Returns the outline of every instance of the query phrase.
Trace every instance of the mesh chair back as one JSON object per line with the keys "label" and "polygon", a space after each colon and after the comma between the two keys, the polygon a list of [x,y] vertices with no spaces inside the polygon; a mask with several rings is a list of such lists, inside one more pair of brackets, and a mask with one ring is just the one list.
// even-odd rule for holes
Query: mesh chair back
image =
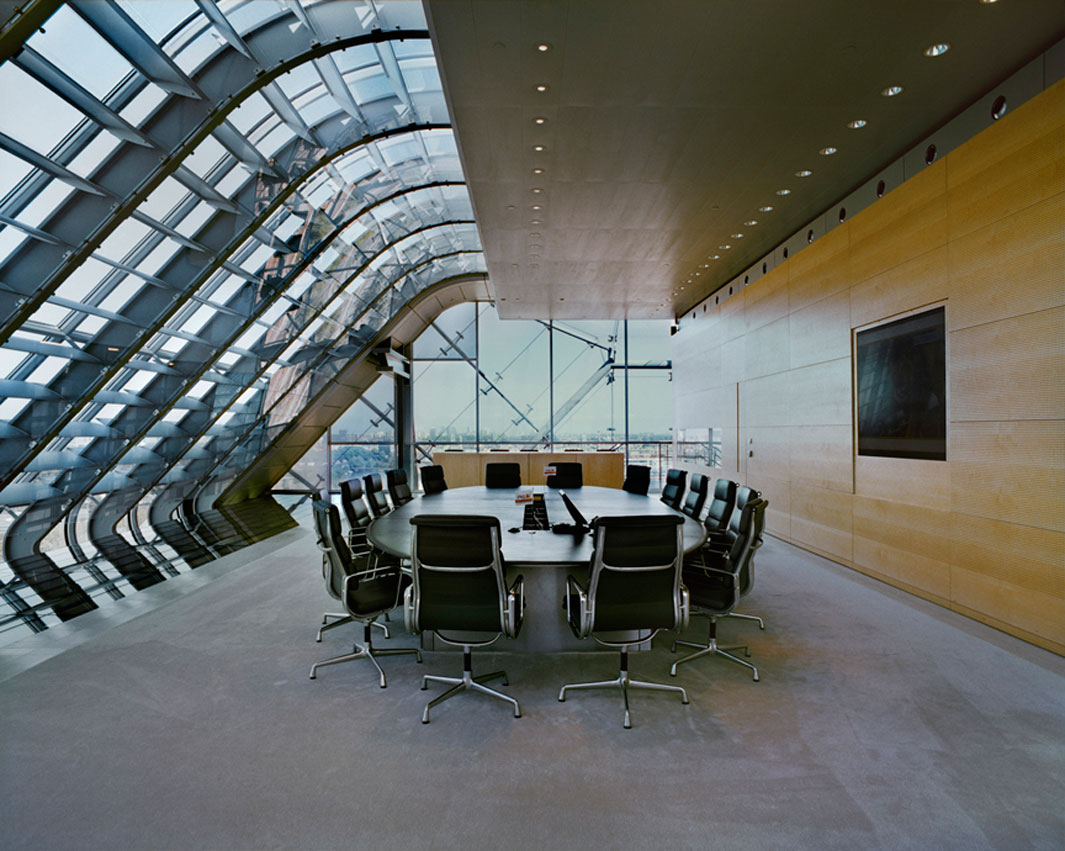
{"label": "mesh chair back", "polygon": [[593,522],[594,546],[588,596],[593,607],[592,631],[673,629],[682,621],[680,582],[683,552],[682,531],[683,517],[654,515],[599,517]]}
{"label": "mesh chair back", "polygon": [[583,475],[582,464],[578,462],[560,462],[553,465],[556,470],[555,474],[547,477],[546,483],[548,487],[560,489],[574,489],[583,487]]}
{"label": "mesh chair back", "polygon": [[417,631],[434,630],[472,631],[501,633],[504,629],[505,588],[502,556],[500,550],[500,524],[496,517],[472,515],[423,515],[412,517],[413,625]]}
{"label": "mesh chair back", "polygon": [[650,482],[650,467],[641,465],[628,465],[626,469],[626,476],[623,485],[623,490],[636,494],[645,495],[648,493]]}
{"label": "mesh chair back", "polygon": [[369,524],[372,517],[363,497],[362,484],[357,478],[340,482],[341,502],[351,530],[364,530]]}
{"label": "mesh chair back", "polygon": [[731,480],[723,479],[718,479],[715,484],[713,494],[708,506],[706,515],[703,522],[707,529],[711,531],[722,531],[729,524],[736,500],[737,484]]}
{"label": "mesh chair back", "polygon": [[666,483],[663,488],[661,496],[661,501],[674,508],[679,510],[687,479],[687,471],[672,468],[667,471]]}
{"label": "mesh chair back", "polygon": [[376,473],[367,475],[363,478],[365,494],[371,511],[374,517],[381,517],[390,512],[391,508],[385,495],[381,475]]}
{"label": "mesh chair back", "polygon": [[701,474],[692,474],[690,488],[681,510],[689,516],[695,519],[699,518],[707,497],[709,482],[708,478]]}
{"label": "mesh chair back", "polygon": [[394,469],[386,471],[386,480],[388,492],[392,500],[393,506],[398,507],[412,500],[412,493],[408,483],[408,479],[406,471],[401,469]]}
{"label": "mesh chair back", "polygon": [[485,465],[485,488],[513,488],[521,486],[520,464],[512,462],[490,462]]}
{"label": "mesh chair back", "polygon": [[420,468],[421,482],[424,495],[430,495],[442,492],[448,489],[445,478],[442,466],[438,465],[428,465]]}

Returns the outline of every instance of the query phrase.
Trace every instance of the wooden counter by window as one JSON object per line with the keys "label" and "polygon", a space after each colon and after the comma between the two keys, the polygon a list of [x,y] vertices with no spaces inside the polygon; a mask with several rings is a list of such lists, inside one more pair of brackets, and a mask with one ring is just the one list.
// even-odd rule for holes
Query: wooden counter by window
{"label": "wooden counter by window", "polygon": [[621,488],[624,481],[625,461],[623,452],[457,452],[434,451],[433,462],[443,468],[445,478],[450,488],[484,485],[484,470],[487,463],[518,463],[521,469],[521,480],[523,485],[543,485],[547,482],[543,472],[544,467],[554,463],[575,462],[582,464],[584,484],[604,487]]}

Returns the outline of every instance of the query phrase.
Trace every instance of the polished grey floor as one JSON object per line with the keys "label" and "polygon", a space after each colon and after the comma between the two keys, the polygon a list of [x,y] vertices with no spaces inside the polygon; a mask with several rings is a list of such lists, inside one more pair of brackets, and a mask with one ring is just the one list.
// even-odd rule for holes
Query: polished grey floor
{"label": "polished grey floor", "polygon": [[[633,676],[681,683],[691,690],[689,707],[671,695],[635,694],[632,730],[623,730],[619,693],[575,693],[562,705],[555,699],[561,682],[614,676],[615,655],[487,653],[474,656],[477,671],[506,666],[524,717],[514,720],[506,704],[465,694],[436,708],[431,725],[421,725],[420,673],[457,674],[460,659],[449,653],[383,659],[390,683],[383,691],[363,660],[322,669],[314,682],[306,678],[310,663],[350,648],[344,627],[312,641],[320,612],[335,608],[321,585],[319,560],[309,533],[299,529],[245,552],[238,559],[178,578],[144,613],[90,615],[38,643],[21,642],[0,652],[0,764],[3,847],[63,849],[456,848],[1062,848],[1065,844],[1065,660],[873,582],[771,538],[759,553],[757,586],[744,609],[764,615],[768,629],[733,621],[721,625],[722,639],[748,638],[762,681],[723,659],[698,659],[670,680],[668,637],[632,659]],[[394,617],[392,645],[414,645]],[[691,634],[704,635],[705,622],[694,621]]]}

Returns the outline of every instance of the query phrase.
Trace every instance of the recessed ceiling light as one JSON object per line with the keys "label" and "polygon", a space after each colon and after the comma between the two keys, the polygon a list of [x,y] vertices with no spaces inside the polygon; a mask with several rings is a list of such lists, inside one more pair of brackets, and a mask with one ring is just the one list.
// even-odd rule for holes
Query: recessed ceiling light
{"label": "recessed ceiling light", "polygon": [[531,219],[529,223],[532,225],[540,225],[542,224],[542,220],[538,219]]}
{"label": "recessed ceiling light", "polygon": [[804,178],[811,176],[814,173],[808,169],[803,169],[795,173],[797,177]]}
{"label": "recessed ceiling light", "polygon": [[776,191],[777,196],[785,196],[791,194],[791,189],[783,188]]}
{"label": "recessed ceiling light", "polygon": [[945,54],[950,48],[949,43],[936,43],[925,49],[924,54],[929,57],[936,57]]}
{"label": "recessed ceiling light", "polygon": [[[696,272],[695,275],[697,277],[701,275],[701,272]],[[682,289],[684,288],[682,287],[681,287]]]}
{"label": "recessed ceiling light", "polygon": [[533,187],[531,191],[535,194],[539,194],[543,192],[543,189],[539,187]]}
{"label": "recessed ceiling light", "polygon": [[886,97],[892,97],[897,95],[903,92],[903,86],[894,85],[886,88],[882,90],[881,94]]}
{"label": "recessed ceiling light", "polygon": [[720,259],[720,255],[712,255],[711,259],[714,260]]}
{"label": "recessed ceiling light", "polygon": [[867,121],[863,119],[856,119],[849,122],[847,126],[851,129],[859,129],[864,127],[867,125]]}
{"label": "recessed ceiling light", "polygon": [[541,233],[537,232],[532,232],[529,234],[530,238],[538,239],[541,237]]}
{"label": "recessed ceiling light", "polygon": [[544,173],[544,169],[542,168],[534,168],[533,170],[532,168],[532,173],[536,174],[540,174]]}
{"label": "recessed ceiling light", "polygon": [[981,3],[989,5],[997,2],[997,0],[980,0]]}
{"label": "recessed ceiling light", "polygon": [[758,221],[751,219],[753,220],[748,220],[744,222],[745,227],[746,226],[751,227],[758,225]]}
{"label": "recessed ceiling light", "polygon": [[538,205],[533,205],[532,204],[531,209],[536,210],[540,210],[542,209],[542,205]]}
{"label": "recessed ceiling light", "polygon": [[545,146],[543,145],[535,145],[531,147],[533,148],[532,149],[537,152],[541,152],[545,150]]}
{"label": "recessed ceiling light", "polygon": [[538,117],[534,118],[534,123],[538,125],[542,125],[546,122],[546,118],[542,117]]}
{"label": "recessed ceiling light", "polygon": [[541,43],[537,45],[537,50],[540,52],[546,52],[550,49],[550,45],[546,43]]}
{"label": "recessed ceiling light", "polygon": [[545,92],[549,89],[547,84],[538,84],[535,88],[537,92]]}
{"label": "recessed ceiling light", "polygon": [[685,288],[684,286],[680,286],[679,290],[683,291]]}
{"label": "recessed ceiling light", "polygon": [[831,146],[827,146],[819,150],[819,154],[823,156],[829,156],[834,154],[837,152],[837,148]]}
{"label": "recessed ceiling light", "polygon": [[734,239],[740,239],[744,237],[744,233],[734,233],[729,236]]}
{"label": "recessed ceiling light", "polygon": [[724,250],[728,250],[732,247],[731,246],[730,244],[721,244],[723,245],[719,245],[719,249]]}
{"label": "recessed ceiling light", "polygon": [[761,212],[769,212],[775,209],[771,206],[767,205],[768,206],[763,206],[759,208],[760,213]]}

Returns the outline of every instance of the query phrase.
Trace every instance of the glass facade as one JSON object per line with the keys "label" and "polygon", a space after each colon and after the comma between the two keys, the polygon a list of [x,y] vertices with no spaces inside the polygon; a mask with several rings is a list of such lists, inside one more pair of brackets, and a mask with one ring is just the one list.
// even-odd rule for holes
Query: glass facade
{"label": "glass facade", "polygon": [[631,462],[651,465],[653,488],[670,464],[672,408],[668,321],[500,321],[493,304],[463,304],[446,310],[413,345],[414,464],[428,463],[434,450],[458,448],[485,451],[495,448],[623,449]]}
{"label": "glass facade", "polygon": [[[7,611],[0,611],[0,632],[43,629],[216,557],[234,545],[203,519],[220,493],[294,425],[350,360],[361,355],[413,298],[441,281],[484,273],[484,261],[420,2],[129,2],[62,4],[0,69],[0,587]],[[366,423],[350,411],[335,449],[325,441],[296,465],[278,487],[307,492],[329,482],[331,467],[346,471],[395,463],[395,439],[369,416],[381,393],[375,388],[365,397]]]}

